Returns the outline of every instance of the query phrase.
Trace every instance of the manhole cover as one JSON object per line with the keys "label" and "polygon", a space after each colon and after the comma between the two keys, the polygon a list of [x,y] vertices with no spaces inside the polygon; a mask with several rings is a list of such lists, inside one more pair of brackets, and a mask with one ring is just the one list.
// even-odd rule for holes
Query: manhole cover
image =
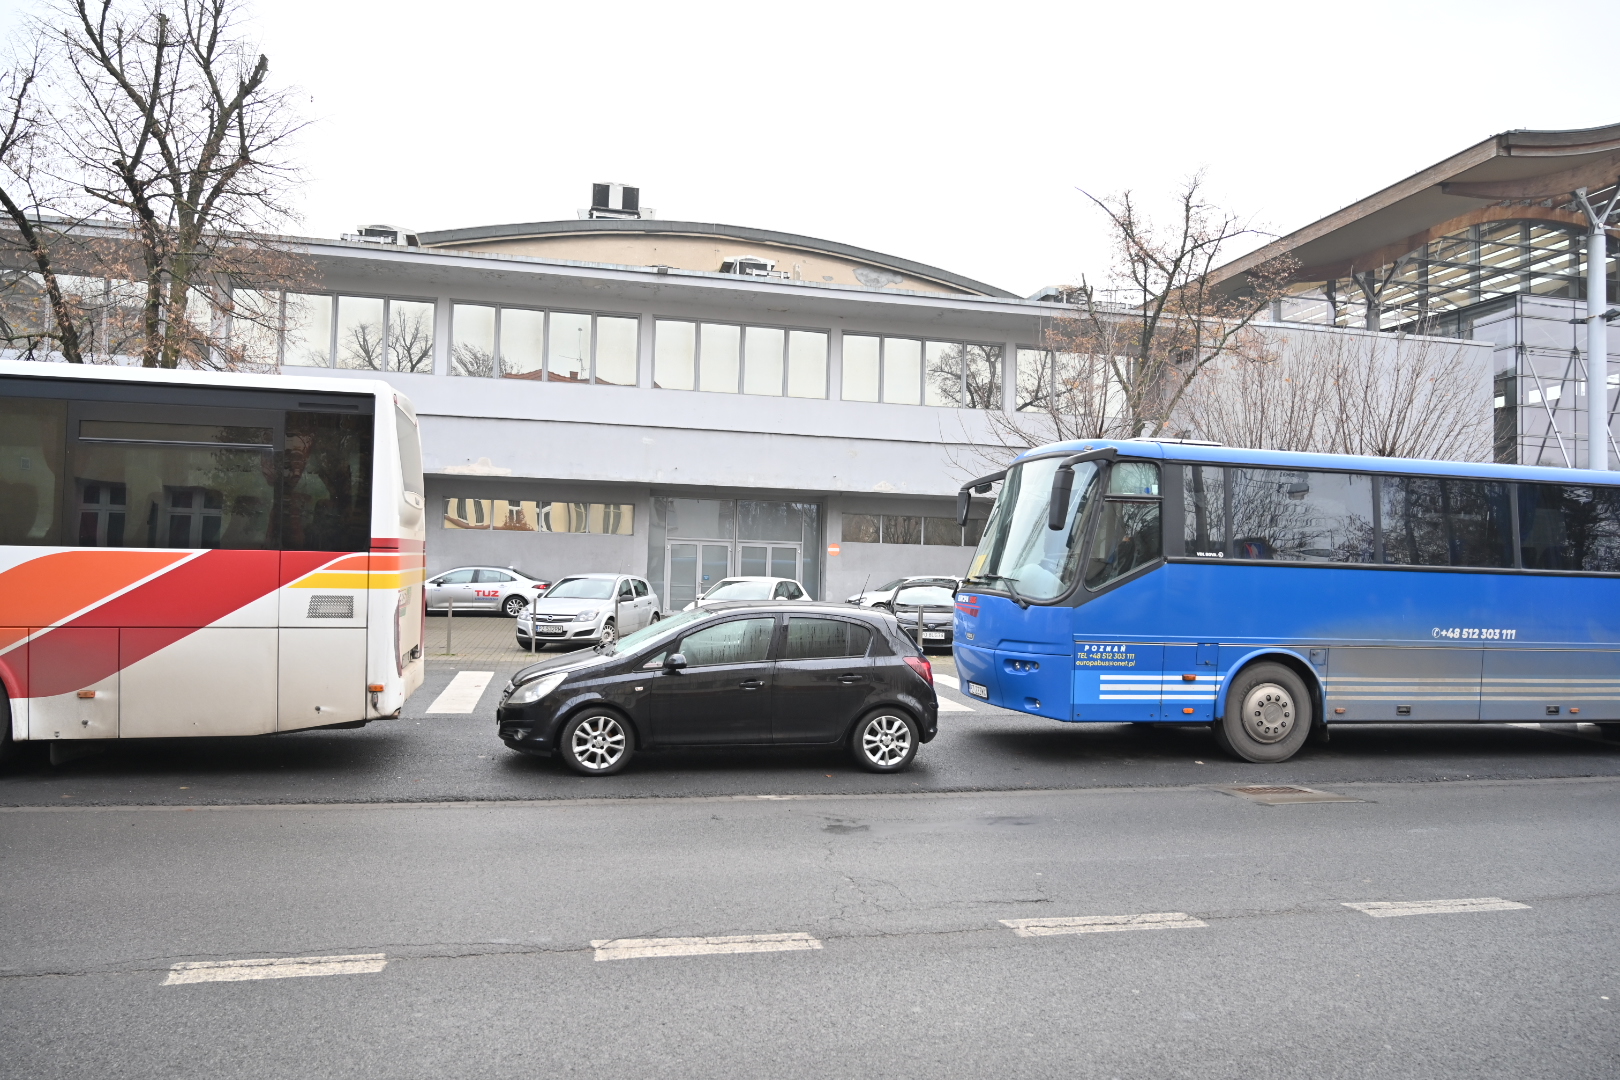
{"label": "manhole cover", "polygon": [[1270,805],[1331,802],[1358,802],[1363,801],[1355,798],[1292,785],[1250,785],[1222,787],[1218,789],[1248,800]]}

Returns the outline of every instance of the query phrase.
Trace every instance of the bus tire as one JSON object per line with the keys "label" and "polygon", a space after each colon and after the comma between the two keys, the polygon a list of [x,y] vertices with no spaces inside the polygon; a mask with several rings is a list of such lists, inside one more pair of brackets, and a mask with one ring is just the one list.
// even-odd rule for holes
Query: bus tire
{"label": "bus tire", "polygon": [[567,721],[563,726],[557,740],[556,751],[565,765],[578,774],[589,776],[606,776],[621,772],[634,753],[635,739],[630,724],[618,712],[601,708],[587,708]]}
{"label": "bus tire", "polygon": [[1229,682],[1224,716],[1213,725],[1216,739],[1223,750],[1245,761],[1257,763],[1281,762],[1291,758],[1305,743],[1311,731],[1313,719],[1310,695],[1303,681],[1295,672],[1282,664],[1262,662],[1244,668]]}

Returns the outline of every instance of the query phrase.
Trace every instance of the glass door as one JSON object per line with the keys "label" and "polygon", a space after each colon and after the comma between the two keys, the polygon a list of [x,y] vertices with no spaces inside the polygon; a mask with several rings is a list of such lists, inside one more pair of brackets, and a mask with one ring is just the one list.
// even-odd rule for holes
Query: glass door
{"label": "glass door", "polygon": [[678,611],[696,600],[700,594],[730,574],[731,546],[730,542],[695,542],[672,542],[667,545],[666,562],[668,573],[666,592],[666,610]]}
{"label": "glass door", "polygon": [[793,544],[761,544],[739,544],[739,575],[744,576],[766,576],[788,578],[799,581],[799,570],[801,559],[801,546]]}

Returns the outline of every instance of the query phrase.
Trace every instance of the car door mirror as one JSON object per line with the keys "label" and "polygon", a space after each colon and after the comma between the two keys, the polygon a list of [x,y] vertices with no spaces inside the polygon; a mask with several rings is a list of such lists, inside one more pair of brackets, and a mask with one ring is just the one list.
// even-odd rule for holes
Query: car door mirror
{"label": "car door mirror", "polygon": [[427,583],[434,586],[440,586],[444,584],[443,579],[432,579]]}
{"label": "car door mirror", "polygon": [[677,652],[669,655],[665,660],[663,665],[666,670],[680,670],[687,667],[687,661],[683,654]]}

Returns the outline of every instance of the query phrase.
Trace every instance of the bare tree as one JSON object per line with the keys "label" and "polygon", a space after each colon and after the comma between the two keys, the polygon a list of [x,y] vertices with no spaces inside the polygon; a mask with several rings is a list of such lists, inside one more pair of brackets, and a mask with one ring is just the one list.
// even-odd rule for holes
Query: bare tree
{"label": "bare tree", "polygon": [[[0,201],[20,249],[80,275],[104,282],[105,304],[95,313],[106,353],[133,352],[145,366],[240,367],[250,350],[230,345],[231,329],[277,331],[278,304],[232,302],[232,291],[264,292],[307,286],[311,264],[273,234],[293,216],[286,195],[297,176],[287,156],[290,138],[301,128],[287,91],[270,85],[268,60],[242,36],[242,0],[57,0],[58,6],[31,23],[34,49],[8,73],[6,110],[17,150],[5,162],[5,180],[28,178],[29,203]],[[53,313],[52,330],[66,359],[86,352],[72,299],[38,268]],[[41,177],[53,183],[49,199],[37,196]]]}
{"label": "bare tree", "polygon": [[1489,460],[1491,423],[1489,375],[1476,369],[1465,347],[1447,341],[1404,335],[1267,330],[1257,332],[1262,345],[1251,354],[1231,357],[1211,368],[1176,419],[1188,433],[1234,446],[1379,456],[1461,460]]}
{"label": "bare tree", "polygon": [[43,54],[36,46],[15,57],[0,74],[0,94],[5,112],[0,120],[0,206],[14,234],[13,246],[29,270],[7,267],[4,285],[5,303],[0,305],[0,333],[8,343],[22,346],[29,355],[42,345],[55,349],[67,362],[82,363],[82,310],[60,280],[54,252],[63,233],[58,223],[41,218],[39,208],[61,192],[45,163],[52,147],[49,131],[49,118],[42,107],[40,86]]}
{"label": "bare tree", "polygon": [[1152,221],[1130,191],[1104,198],[1086,195],[1107,219],[1115,260],[1101,288],[1086,278],[1064,294],[1077,311],[1053,320],[1045,335],[1046,352],[1034,368],[1020,371],[1014,413],[988,413],[998,447],[983,456],[1003,458],[1023,447],[1073,439],[1142,437],[1165,433],[1197,378],[1211,365],[1229,357],[1250,355],[1260,348],[1250,324],[1279,293],[1294,265],[1289,260],[1271,261],[1250,272],[1246,287],[1236,294],[1214,288],[1211,275],[1238,243],[1261,234],[1242,219],[1213,205],[1204,195],[1202,175],[1194,175],[1177,191],[1175,220],[1164,226]]}

